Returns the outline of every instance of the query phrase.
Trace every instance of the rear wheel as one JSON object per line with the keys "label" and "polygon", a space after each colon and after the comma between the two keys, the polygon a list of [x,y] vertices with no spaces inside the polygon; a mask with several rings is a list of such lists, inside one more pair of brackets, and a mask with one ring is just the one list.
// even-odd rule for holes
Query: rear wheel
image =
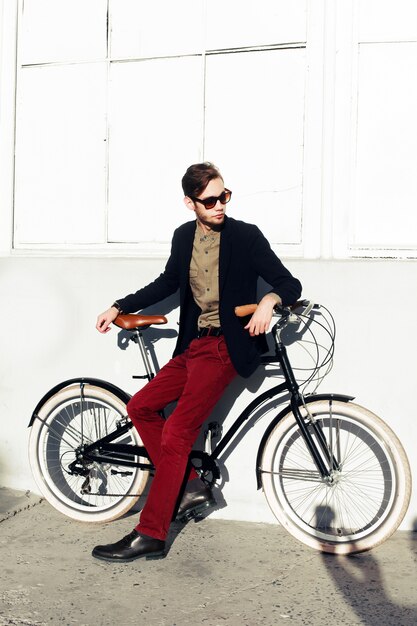
{"label": "rear wheel", "polygon": [[[80,395],[80,385],[74,385],[61,390],[47,401],[40,409],[31,429],[29,444],[29,455],[31,467],[37,484],[43,496],[59,511],[76,520],[91,522],[105,522],[118,518],[131,508],[144,490],[149,473],[139,468],[92,462],[84,464],[84,475],[71,473],[70,464],[77,459],[77,452],[82,445],[89,444],[115,430],[117,422],[126,418],[126,405],[118,397],[101,387],[85,384],[82,401]],[[128,432],[121,435],[114,443],[142,445],[139,435],[132,427]],[[146,463],[146,459],[132,455],[129,459]]]}
{"label": "rear wheel", "polygon": [[[330,481],[323,480],[313,461],[291,411],[287,413],[271,432],[265,445],[261,461],[262,484],[269,506],[277,518],[290,533],[307,545],[325,552],[341,554],[350,554],[369,550],[387,539],[398,527],[407,511],[411,492],[411,477],[409,465],[404,449],[393,431],[378,417],[366,409],[355,404],[336,401],[329,399],[308,403],[308,411],[321,426],[328,445],[339,462],[340,470],[332,472]],[[307,409],[301,408],[302,416],[307,417]]]}

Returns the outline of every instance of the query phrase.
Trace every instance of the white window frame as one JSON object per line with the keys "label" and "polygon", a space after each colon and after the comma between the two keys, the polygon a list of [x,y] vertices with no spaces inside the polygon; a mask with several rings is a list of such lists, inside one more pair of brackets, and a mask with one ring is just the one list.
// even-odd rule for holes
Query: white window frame
{"label": "white window frame", "polygon": [[[335,61],[333,128],[330,133],[332,146],[323,164],[325,170],[333,167],[333,176],[325,177],[332,188],[328,190],[327,208],[328,222],[328,234],[326,238],[329,243],[329,249],[322,255],[326,258],[347,259],[413,259],[417,258],[417,240],[415,246],[408,248],[400,248],[394,245],[388,247],[351,245],[349,239],[354,213],[355,191],[356,152],[358,125],[358,109],[359,51],[360,45],[368,42],[361,42],[359,32],[360,0],[337,0],[329,11],[334,13],[334,50],[332,56]],[[338,76],[350,77],[346,80],[337,80]],[[384,40],[375,39],[374,44]]]}

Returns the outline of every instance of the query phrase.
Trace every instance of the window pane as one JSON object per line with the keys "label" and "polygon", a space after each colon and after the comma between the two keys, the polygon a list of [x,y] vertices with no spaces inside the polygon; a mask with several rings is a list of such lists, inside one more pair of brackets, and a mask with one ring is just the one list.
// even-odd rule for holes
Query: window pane
{"label": "window pane", "polygon": [[151,0],[111,0],[110,5],[111,33],[111,58],[133,58],[163,56],[194,53],[200,53],[204,50],[203,31],[203,0]]}
{"label": "window pane", "polygon": [[205,159],[214,161],[224,173],[226,185],[233,189],[234,195],[228,211],[231,216],[259,225],[271,242],[297,244],[301,242],[304,96],[305,70],[305,49],[215,55],[207,58]]}
{"label": "window pane", "polygon": [[107,23],[107,0],[52,0],[24,0],[23,6],[22,21],[19,36],[19,44],[21,48],[21,64],[29,64],[56,61],[102,59],[106,57]]}
{"label": "window pane", "polygon": [[306,42],[306,0],[259,0],[255,2],[251,0],[208,0],[207,5],[207,31],[206,50],[216,50],[230,48],[267,45],[294,42]]}
{"label": "window pane", "polygon": [[202,93],[202,59],[197,57],[187,57],[112,64],[110,89],[109,220],[109,240],[132,242],[170,242],[174,228],[192,216],[186,209],[182,201],[181,179],[188,165],[201,159],[203,98]]}
{"label": "window pane", "polygon": [[105,124],[106,68],[104,63],[61,66],[49,66],[26,68],[20,72],[19,81],[17,123],[15,198],[16,243],[86,243],[103,241],[104,231],[106,133]]}
{"label": "window pane", "polygon": [[356,200],[353,210],[351,234],[351,245],[377,247],[416,247],[417,215],[415,208],[417,204],[417,154],[415,149],[417,140],[417,85],[414,79],[417,72],[417,42],[396,44],[369,44],[360,46],[357,153],[356,172]]}
{"label": "window pane", "polygon": [[359,18],[359,41],[365,42],[374,41],[404,41],[417,39],[417,5],[416,0],[361,0],[358,2]]}

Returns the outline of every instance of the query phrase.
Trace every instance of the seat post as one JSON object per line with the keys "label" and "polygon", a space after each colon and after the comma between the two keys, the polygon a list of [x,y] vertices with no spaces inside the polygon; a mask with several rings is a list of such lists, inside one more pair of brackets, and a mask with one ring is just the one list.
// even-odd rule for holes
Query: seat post
{"label": "seat post", "polygon": [[137,328],[135,332],[139,349],[146,373],[146,377],[149,381],[153,379],[155,375],[151,365],[145,345],[143,337],[141,330]]}

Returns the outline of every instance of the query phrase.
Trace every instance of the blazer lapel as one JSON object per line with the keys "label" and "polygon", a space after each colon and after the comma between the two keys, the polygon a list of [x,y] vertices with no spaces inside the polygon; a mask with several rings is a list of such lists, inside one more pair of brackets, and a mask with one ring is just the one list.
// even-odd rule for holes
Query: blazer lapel
{"label": "blazer lapel", "polygon": [[226,215],[225,220],[224,227],[221,233],[219,259],[219,295],[221,296],[224,288],[230,265],[230,261],[232,250],[232,233],[233,229],[232,222]]}
{"label": "blazer lapel", "polygon": [[189,269],[191,261],[194,239],[196,224],[195,220],[187,223],[188,224],[182,235],[181,240],[179,243],[180,247],[179,253],[181,257],[180,274],[180,283],[181,299],[182,301],[185,297],[189,283]]}

